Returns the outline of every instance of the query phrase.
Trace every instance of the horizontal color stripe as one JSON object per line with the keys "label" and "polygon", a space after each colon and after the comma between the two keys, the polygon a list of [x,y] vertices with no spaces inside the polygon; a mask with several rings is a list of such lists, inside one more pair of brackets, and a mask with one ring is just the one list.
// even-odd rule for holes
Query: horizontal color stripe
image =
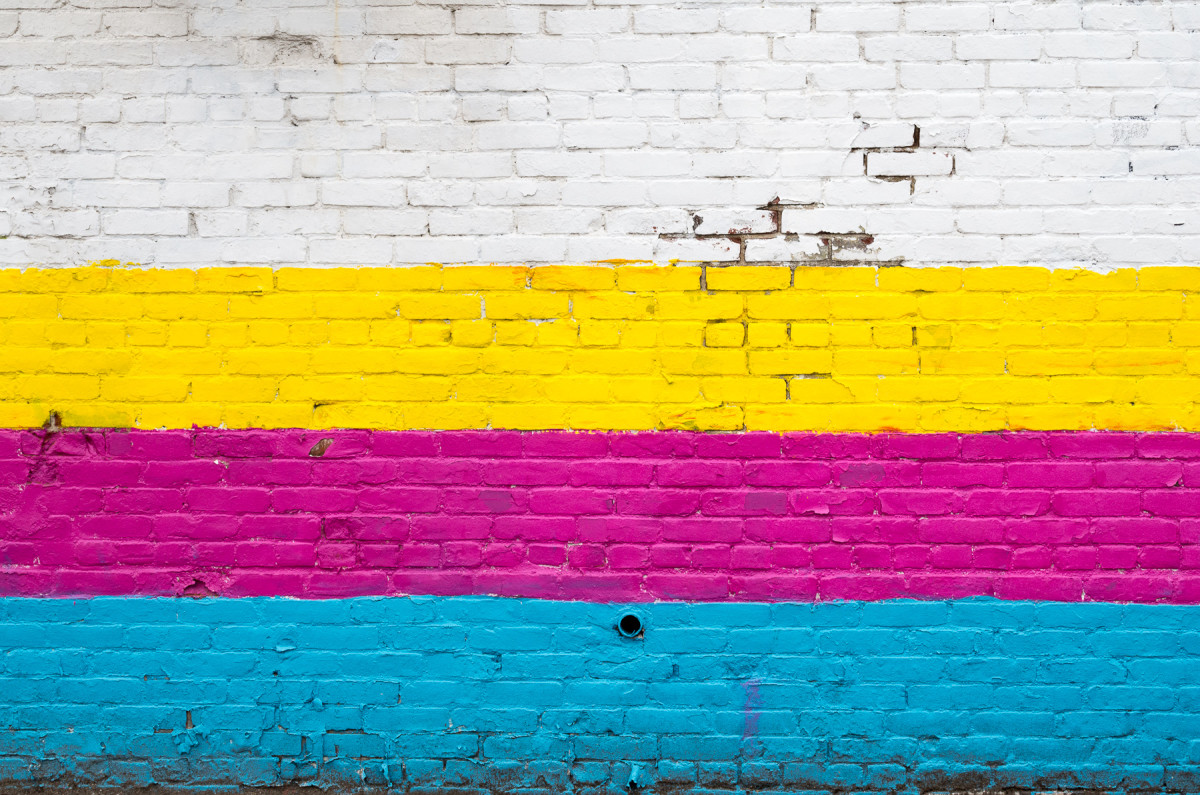
{"label": "horizontal color stripe", "polygon": [[164,600],[103,598],[89,601],[0,599],[0,783],[143,785],[390,784],[397,787],[482,786],[488,791],[596,792],[625,789],[632,776],[641,786],[814,790],[959,791],[1009,788],[1197,791],[1195,739],[1200,728],[1200,638],[1197,607],[1073,605],[991,601],[637,606],[645,633],[632,641],[615,632],[621,606],[492,599]]}
{"label": "horizontal color stripe", "polygon": [[0,541],[0,593],[29,595],[200,594],[320,597],[402,593],[477,594],[592,600],[810,600],[987,595],[1069,601],[1200,602],[1200,434],[1059,433],[882,435],[621,433],[208,431],[0,432]]}
{"label": "horizontal color stripe", "polygon": [[1200,394],[1200,310],[1186,297],[1200,286],[1200,268],[1151,268],[1103,274],[1023,268],[975,269],[563,266],[530,269],[491,267],[158,271],[101,269],[0,271],[0,427],[37,427],[55,412],[66,425],[124,427],[478,428],[644,430],[983,431],[1005,429],[1200,430],[1195,401]]}

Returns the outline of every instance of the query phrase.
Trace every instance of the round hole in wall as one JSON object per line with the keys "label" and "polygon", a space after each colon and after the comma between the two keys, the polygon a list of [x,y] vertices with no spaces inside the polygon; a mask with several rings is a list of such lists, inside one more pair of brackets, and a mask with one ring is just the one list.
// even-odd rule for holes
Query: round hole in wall
{"label": "round hole in wall", "polygon": [[644,630],[644,626],[640,617],[632,613],[628,613],[620,617],[617,625],[617,629],[622,636],[628,638],[635,638],[641,636]]}

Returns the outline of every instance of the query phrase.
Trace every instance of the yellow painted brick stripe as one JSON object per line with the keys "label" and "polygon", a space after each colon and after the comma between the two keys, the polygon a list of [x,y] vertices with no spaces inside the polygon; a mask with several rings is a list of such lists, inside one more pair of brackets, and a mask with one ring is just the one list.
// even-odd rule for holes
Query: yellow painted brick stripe
{"label": "yellow painted brick stripe", "polygon": [[648,430],[653,429],[963,432],[1008,429],[1200,429],[1195,403],[1200,388],[1200,268],[1150,268],[1107,273],[1026,268],[965,269],[594,266],[146,270],[116,267],[0,270],[0,424],[10,427],[40,426],[55,412],[66,425],[161,427],[189,426],[417,429],[483,428]]}

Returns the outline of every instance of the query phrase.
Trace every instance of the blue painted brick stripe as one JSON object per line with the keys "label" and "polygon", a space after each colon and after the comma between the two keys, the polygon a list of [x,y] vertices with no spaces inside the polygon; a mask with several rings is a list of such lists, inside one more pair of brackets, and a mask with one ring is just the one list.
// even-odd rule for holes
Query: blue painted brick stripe
{"label": "blue painted brick stripe", "polygon": [[202,786],[302,783],[388,785],[405,791],[431,787],[540,788],[564,793],[655,784],[687,790],[720,787],[884,791],[1003,787],[1195,790],[1200,776],[1200,607],[977,601],[912,602],[642,604],[633,607],[645,623],[644,637],[625,640],[614,630],[622,605],[470,597],[333,600],[97,598],[90,600],[0,599],[0,783]]}

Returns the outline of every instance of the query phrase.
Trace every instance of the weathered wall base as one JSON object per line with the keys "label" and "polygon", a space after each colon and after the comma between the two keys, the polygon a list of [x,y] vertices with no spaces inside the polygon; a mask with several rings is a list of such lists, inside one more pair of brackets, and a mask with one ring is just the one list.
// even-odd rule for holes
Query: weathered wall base
{"label": "weathered wall base", "polygon": [[87,600],[6,599],[0,609],[0,779],[10,785],[142,787],[154,784],[197,788],[302,784],[475,791],[602,792],[643,788],[661,791],[720,789],[911,792],[1003,788],[1194,791],[1200,766],[1200,615],[1194,607],[988,601],[689,604],[637,604],[646,632],[629,640],[614,629],[625,610],[618,605],[488,598],[390,598],[332,600],[99,598]]}

